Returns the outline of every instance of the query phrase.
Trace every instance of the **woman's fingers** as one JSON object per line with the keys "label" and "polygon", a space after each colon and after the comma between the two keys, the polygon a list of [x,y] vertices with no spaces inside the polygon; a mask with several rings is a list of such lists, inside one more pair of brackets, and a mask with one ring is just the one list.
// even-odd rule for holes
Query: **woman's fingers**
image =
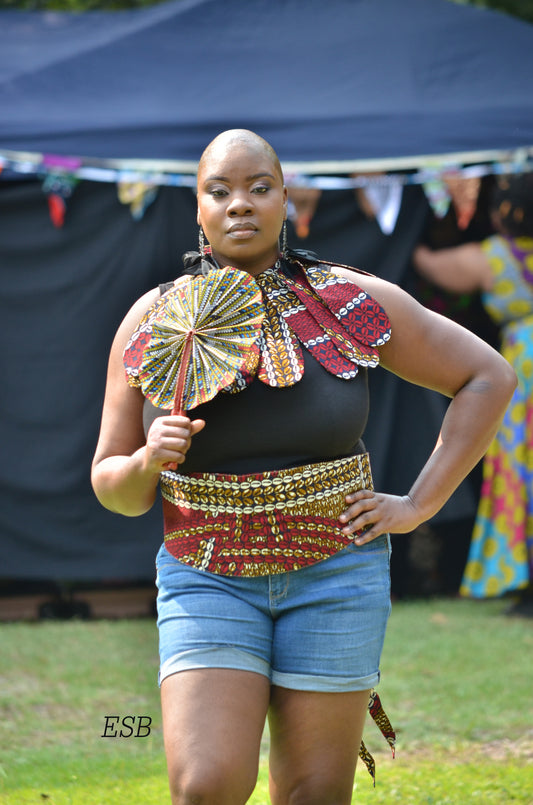
{"label": "woman's fingers", "polygon": [[341,514],[340,519],[341,523],[345,524],[343,529],[344,533],[351,533],[357,529],[352,523],[356,519],[363,524],[370,521],[369,513],[375,511],[377,505],[376,494],[370,490],[360,490],[345,497],[348,505],[347,509]]}
{"label": "woman's fingers", "polygon": [[[384,531],[378,529],[380,518],[377,508],[377,501],[375,493],[370,490],[361,490],[346,497],[346,502],[349,504],[347,509],[341,514],[340,519],[343,533],[349,535],[356,534],[361,531],[365,530],[365,541],[376,537]],[[360,541],[364,536],[359,533],[355,541],[358,544],[364,544]],[[372,537],[369,532],[370,527],[375,527]]]}
{"label": "woman's fingers", "polygon": [[205,421],[200,419],[199,420],[195,420],[191,422],[191,434],[194,435],[202,430],[205,426]]}
{"label": "woman's fingers", "polygon": [[354,540],[356,544],[364,544],[384,533],[406,533],[417,527],[421,522],[409,497],[380,494],[370,490],[361,490],[346,496],[347,507],[340,517],[343,534],[357,535]]}
{"label": "woman's fingers", "polygon": [[184,462],[193,436],[202,430],[206,423],[202,420],[196,420],[192,422],[185,416],[176,415],[156,418],[153,423],[148,433],[146,445],[150,464],[154,466],[158,466],[162,469],[175,469],[176,465]]}

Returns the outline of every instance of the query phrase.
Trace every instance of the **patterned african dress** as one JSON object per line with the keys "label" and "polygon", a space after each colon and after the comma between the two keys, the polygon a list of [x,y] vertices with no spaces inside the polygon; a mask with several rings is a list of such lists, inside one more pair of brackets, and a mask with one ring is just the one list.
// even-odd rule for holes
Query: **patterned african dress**
{"label": "patterned african dress", "polygon": [[483,303],[489,314],[502,328],[502,354],[516,370],[518,385],[498,433],[484,458],[481,496],[468,559],[461,587],[461,595],[479,598],[495,597],[527,587],[532,577],[533,535],[533,238],[510,239],[495,235],[481,244],[490,262],[494,278],[492,291],[483,295]]}

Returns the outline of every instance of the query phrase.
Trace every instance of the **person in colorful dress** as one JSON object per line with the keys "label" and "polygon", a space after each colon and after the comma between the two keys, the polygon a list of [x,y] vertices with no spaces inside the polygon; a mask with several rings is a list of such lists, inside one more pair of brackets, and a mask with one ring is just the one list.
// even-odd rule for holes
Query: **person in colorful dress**
{"label": "person in colorful dress", "polygon": [[491,198],[491,212],[496,233],[479,243],[470,243],[452,248],[433,251],[421,246],[414,251],[414,264],[418,271],[431,282],[451,292],[481,292],[483,305],[494,322],[501,327],[501,354],[514,366],[518,379],[518,384],[501,426],[485,457],[479,506],[460,592],[464,597],[489,598],[519,591],[518,599],[509,611],[532,615],[531,586],[533,562],[533,173],[498,178]]}
{"label": "person in colorful dress", "polygon": [[[134,517],[150,509],[162,489],[165,539],[156,559],[163,727],[172,802],[235,805],[246,802],[255,787],[265,718],[270,726],[270,792],[273,805],[351,803],[357,753],[372,767],[361,736],[368,708],[392,745],[393,733],[373,690],[379,679],[379,663],[390,607],[389,532],[407,533],[435,514],[488,448],[515,387],[515,372],[497,352],[455,323],[429,311],[396,286],[365,273],[319,260],[315,255],[288,250],[283,233],[288,195],[277,155],[260,136],[246,130],[231,130],[216,137],[201,157],[198,168],[198,222],[201,228],[199,253],[185,255],[186,269],[170,289],[153,289],[131,308],[118,330],[111,351],[100,435],[93,463],[92,480],[97,498],[109,510]],[[435,448],[411,489],[396,497],[373,489],[369,459],[362,439],[368,408],[367,371],[379,363],[408,380],[438,390],[452,398]],[[237,297],[259,299],[261,323],[256,340],[237,370],[214,396],[204,393],[210,379],[209,364],[185,363],[200,401],[193,410],[184,391],[183,413],[164,397],[167,374],[150,371],[152,357],[162,354],[167,310],[188,296],[199,298],[210,282],[222,290],[212,329],[216,330]]]}

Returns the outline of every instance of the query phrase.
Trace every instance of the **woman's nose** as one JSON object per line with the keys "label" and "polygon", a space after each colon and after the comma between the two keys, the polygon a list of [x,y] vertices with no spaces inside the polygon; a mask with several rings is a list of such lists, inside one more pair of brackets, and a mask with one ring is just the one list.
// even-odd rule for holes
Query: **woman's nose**
{"label": "woman's nose", "polygon": [[252,205],[248,197],[243,194],[234,194],[228,204],[227,211],[228,215],[237,216],[248,214],[252,212]]}

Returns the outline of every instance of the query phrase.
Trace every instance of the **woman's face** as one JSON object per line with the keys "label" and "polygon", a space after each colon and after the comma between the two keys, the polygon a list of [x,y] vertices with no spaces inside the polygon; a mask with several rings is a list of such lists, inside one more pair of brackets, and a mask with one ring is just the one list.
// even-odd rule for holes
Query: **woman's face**
{"label": "woman's face", "polygon": [[278,238],[287,212],[287,192],[278,168],[262,148],[254,144],[235,143],[228,147],[215,149],[204,162],[198,174],[198,220],[212,248],[213,255],[221,266],[230,265],[257,274],[273,265],[279,256]]}

